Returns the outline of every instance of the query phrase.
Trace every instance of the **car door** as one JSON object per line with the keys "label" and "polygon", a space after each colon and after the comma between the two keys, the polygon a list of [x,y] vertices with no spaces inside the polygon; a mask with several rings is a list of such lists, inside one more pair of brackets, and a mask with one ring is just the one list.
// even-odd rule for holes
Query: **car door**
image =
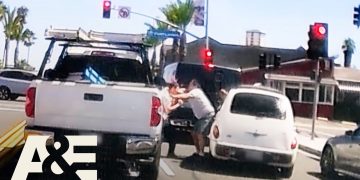
{"label": "car door", "polygon": [[360,127],[354,131],[352,138],[351,146],[349,150],[349,153],[352,159],[349,162],[349,164],[353,173],[358,173],[356,174],[360,175]]}
{"label": "car door", "polygon": [[29,85],[29,80],[27,80],[23,73],[19,71],[9,71],[8,74],[8,85],[10,89],[11,93],[15,94],[19,94],[24,95]]}

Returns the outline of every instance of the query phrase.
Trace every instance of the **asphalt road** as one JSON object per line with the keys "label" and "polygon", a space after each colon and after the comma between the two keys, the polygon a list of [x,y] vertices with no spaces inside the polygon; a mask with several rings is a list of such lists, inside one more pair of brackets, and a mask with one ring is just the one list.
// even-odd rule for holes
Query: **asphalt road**
{"label": "asphalt road", "polygon": [[[164,144],[162,149],[163,155],[162,162],[163,160],[168,168],[161,167],[159,179],[162,180],[181,180],[185,179],[192,180],[224,180],[247,179],[280,179],[276,168],[269,167],[255,164],[231,162],[227,161],[214,160],[209,157],[204,158],[203,162],[197,162],[192,159],[194,158],[189,157],[193,152],[194,148],[191,146],[183,145],[177,146],[176,153],[179,158],[166,158],[165,153],[167,149],[167,144]],[[299,150],[299,151],[295,165],[294,172],[290,179],[295,180],[326,179],[320,175],[320,169],[318,157],[309,154]],[[340,176],[332,179],[347,179]],[[167,168],[171,169],[166,171]]]}
{"label": "asphalt road", "polygon": [[24,107],[25,105],[25,99],[23,98],[19,98],[19,100],[15,101],[0,101],[0,135],[2,134],[7,130],[14,124],[16,124],[16,122],[26,119]]}

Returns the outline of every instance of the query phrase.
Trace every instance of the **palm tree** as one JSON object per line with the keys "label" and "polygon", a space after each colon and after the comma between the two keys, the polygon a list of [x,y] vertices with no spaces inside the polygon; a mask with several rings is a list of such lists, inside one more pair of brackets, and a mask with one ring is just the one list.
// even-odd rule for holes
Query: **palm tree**
{"label": "palm tree", "polygon": [[344,55],[344,67],[350,67],[351,65],[352,54],[353,54],[356,48],[355,43],[351,38],[348,38],[344,40],[344,45],[343,43],[342,48]]}
{"label": "palm tree", "polygon": [[[159,45],[161,44],[160,53],[159,71],[159,74],[162,74],[163,67],[164,65],[165,55],[164,50],[163,43],[165,39],[161,39],[153,37],[146,37],[145,43],[146,43],[152,46],[154,50],[153,53],[151,60],[151,61],[152,68],[153,72],[156,65],[156,52],[155,48]],[[157,23],[156,27],[149,25],[150,29],[155,30],[166,30],[169,28],[167,24],[159,21],[157,21]]]}
{"label": "palm tree", "polygon": [[163,8],[160,8],[160,10],[166,17],[168,21],[178,26],[182,29],[184,30],[184,31],[181,36],[180,41],[180,49],[178,50],[179,46],[178,41],[179,40],[174,38],[173,42],[173,46],[172,53],[173,61],[177,60],[178,53],[179,55],[179,62],[183,61],[185,56],[186,56],[186,36],[185,31],[188,24],[190,23],[193,16],[194,10],[195,10],[193,0],[187,0],[184,2],[180,1],[182,0],[177,0],[177,2],[176,3],[172,3]]}
{"label": "palm tree", "polygon": [[16,22],[16,10],[15,8],[11,11],[8,10],[10,9],[6,9],[3,19],[4,32],[5,36],[5,41],[4,58],[4,62],[5,68],[7,67],[9,50],[10,46],[10,41],[15,39],[15,35],[16,31],[19,27],[19,22]]}
{"label": "palm tree", "polygon": [[28,63],[29,62],[30,48],[34,43],[34,40],[36,40],[35,33],[28,29],[26,29],[23,34],[23,40],[24,44],[28,49],[26,63]]}
{"label": "palm tree", "polygon": [[24,24],[26,24],[26,18],[28,11],[29,10],[25,7],[19,7],[21,8],[17,9],[17,15],[15,18],[15,22],[17,22],[14,34],[14,38],[16,41],[16,46],[14,56],[14,66],[17,67],[17,64],[19,60],[18,58],[19,56],[19,47],[20,41],[24,41],[25,37],[30,30],[28,29],[24,30]]}

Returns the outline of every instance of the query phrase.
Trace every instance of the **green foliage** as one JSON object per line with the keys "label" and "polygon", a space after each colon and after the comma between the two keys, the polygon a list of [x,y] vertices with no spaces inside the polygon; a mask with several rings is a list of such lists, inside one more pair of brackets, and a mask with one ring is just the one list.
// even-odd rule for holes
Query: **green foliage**
{"label": "green foliage", "polygon": [[348,51],[352,54],[353,54],[356,48],[356,46],[354,40],[350,39],[352,38],[348,38],[344,40],[344,43],[342,47],[343,49]]}
{"label": "green foliage", "polygon": [[187,0],[184,2],[180,1],[182,0],[177,0],[177,2],[175,3],[171,3],[162,8],[160,8],[160,10],[166,17],[168,21],[174,24],[179,26],[184,29],[185,29],[188,24],[190,23],[195,9],[194,6],[193,0]]}

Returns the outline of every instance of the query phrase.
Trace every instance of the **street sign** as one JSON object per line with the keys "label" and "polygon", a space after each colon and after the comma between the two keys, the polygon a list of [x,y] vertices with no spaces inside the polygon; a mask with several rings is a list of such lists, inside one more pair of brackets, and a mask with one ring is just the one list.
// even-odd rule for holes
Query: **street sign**
{"label": "street sign", "polygon": [[152,37],[159,38],[180,38],[180,33],[176,31],[164,30],[158,30],[152,29],[147,31],[147,35]]}
{"label": "street sign", "polygon": [[129,19],[130,17],[131,8],[129,7],[120,6],[118,9],[118,13],[119,17],[124,18],[125,18]]}

